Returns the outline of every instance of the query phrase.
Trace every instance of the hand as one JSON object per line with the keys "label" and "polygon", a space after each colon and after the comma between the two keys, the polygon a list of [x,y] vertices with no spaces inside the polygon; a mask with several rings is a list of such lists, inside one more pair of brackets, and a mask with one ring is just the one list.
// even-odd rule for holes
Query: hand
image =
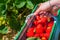
{"label": "hand", "polygon": [[[42,3],[40,4],[37,10],[36,10],[34,14],[36,15],[38,13],[42,11],[49,11],[53,13],[53,14],[56,13],[57,13],[57,9],[59,8],[55,7],[57,6],[51,7],[57,3],[56,1],[51,1],[51,5],[50,6],[49,1],[48,1],[44,3]],[[55,10],[56,10],[56,11],[55,12]]]}
{"label": "hand", "polygon": [[60,5],[56,6],[54,6],[51,11],[51,13],[55,16],[57,16],[57,12],[60,7]]}
{"label": "hand", "polygon": [[47,2],[39,4],[39,6],[37,10],[36,10],[34,14],[36,14],[40,12],[41,11],[46,11],[50,10],[50,7],[49,2]]}

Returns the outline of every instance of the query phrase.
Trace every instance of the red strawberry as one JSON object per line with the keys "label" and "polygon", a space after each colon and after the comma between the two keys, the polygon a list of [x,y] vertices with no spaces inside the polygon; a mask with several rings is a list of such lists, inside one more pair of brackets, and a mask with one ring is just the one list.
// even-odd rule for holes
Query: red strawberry
{"label": "red strawberry", "polygon": [[43,31],[43,26],[40,24],[38,24],[36,28],[36,33],[42,33]]}
{"label": "red strawberry", "polygon": [[34,36],[34,32],[27,32],[26,35],[28,37],[33,37]]}
{"label": "red strawberry", "polygon": [[41,20],[36,21],[39,23],[41,23]]}
{"label": "red strawberry", "polygon": [[42,24],[41,21],[42,20],[37,20],[39,21],[34,21],[34,23],[35,25]]}
{"label": "red strawberry", "polygon": [[35,25],[39,24],[38,23],[35,19],[34,24]]}
{"label": "red strawberry", "polygon": [[34,28],[32,27],[33,28],[29,28],[26,34],[28,38],[29,37],[35,36],[34,35]]}
{"label": "red strawberry", "polygon": [[52,27],[48,27],[47,26],[46,33],[50,33],[52,29]]}
{"label": "red strawberry", "polygon": [[40,40],[47,40],[46,37],[42,37],[42,39]]}
{"label": "red strawberry", "polygon": [[51,27],[53,26],[54,22],[52,21],[48,23],[48,26]]}
{"label": "red strawberry", "polygon": [[40,35],[36,33],[34,36],[35,37],[39,37]]}
{"label": "red strawberry", "polygon": [[45,37],[48,39],[50,35],[50,33],[45,33],[44,36]]}
{"label": "red strawberry", "polygon": [[40,33],[40,37],[43,37],[44,35],[44,33]]}
{"label": "red strawberry", "polygon": [[48,20],[47,19],[46,17],[42,17],[41,20],[42,23],[44,23]]}
{"label": "red strawberry", "polygon": [[37,15],[36,18],[38,20],[40,20],[40,16]]}
{"label": "red strawberry", "polygon": [[36,21],[38,20],[36,20],[32,23],[35,25],[39,25],[37,24],[41,23],[41,20]]}
{"label": "red strawberry", "polygon": [[34,32],[34,28],[32,27],[27,29],[29,30],[26,32]]}
{"label": "red strawberry", "polygon": [[43,30],[46,31],[47,25],[44,25]]}

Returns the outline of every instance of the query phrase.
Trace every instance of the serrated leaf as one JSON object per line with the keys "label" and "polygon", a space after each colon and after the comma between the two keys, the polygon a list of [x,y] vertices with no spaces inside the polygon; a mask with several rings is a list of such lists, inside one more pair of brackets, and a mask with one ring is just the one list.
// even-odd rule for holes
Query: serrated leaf
{"label": "serrated leaf", "polygon": [[27,1],[27,3],[26,7],[30,9],[33,9],[34,7],[33,3],[31,1]]}
{"label": "serrated leaf", "polygon": [[18,8],[22,8],[26,3],[26,1],[21,1],[20,3],[16,4],[17,9]]}

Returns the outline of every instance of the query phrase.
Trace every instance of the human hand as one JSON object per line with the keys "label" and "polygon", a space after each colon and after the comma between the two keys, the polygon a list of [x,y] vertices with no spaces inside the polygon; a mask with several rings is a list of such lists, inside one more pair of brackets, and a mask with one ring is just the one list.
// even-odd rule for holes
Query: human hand
{"label": "human hand", "polygon": [[40,12],[41,11],[47,11],[51,10],[51,7],[48,0],[47,2],[41,3],[40,3],[38,8],[37,9],[34,14],[36,14]]}
{"label": "human hand", "polygon": [[39,6],[35,12],[34,14],[36,14],[40,12],[41,11],[47,11],[51,9],[49,3],[50,2],[47,2],[39,4]]}
{"label": "human hand", "polygon": [[36,10],[34,14],[36,15],[38,13],[42,11],[50,11],[52,14],[57,13],[58,8],[56,6],[52,7],[55,3],[56,5],[56,1],[52,2],[54,1],[52,1],[50,6],[49,1],[48,1],[40,4],[39,5],[39,6],[37,10]]}

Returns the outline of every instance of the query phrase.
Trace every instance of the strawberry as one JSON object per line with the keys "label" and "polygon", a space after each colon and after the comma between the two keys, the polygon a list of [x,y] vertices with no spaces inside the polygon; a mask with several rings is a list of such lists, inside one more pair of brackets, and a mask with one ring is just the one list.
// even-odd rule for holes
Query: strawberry
{"label": "strawberry", "polygon": [[48,18],[44,17],[40,19],[42,20],[41,21],[42,23],[46,23],[47,19]]}
{"label": "strawberry", "polygon": [[48,26],[51,27],[53,26],[54,22],[52,21],[48,23]]}
{"label": "strawberry", "polygon": [[41,23],[41,20],[36,21],[39,23]]}
{"label": "strawberry", "polygon": [[26,32],[27,37],[31,37],[34,36],[34,28],[32,27],[28,29],[27,34]]}
{"label": "strawberry", "polygon": [[34,36],[35,37],[39,37],[39,34],[36,33]]}
{"label": "strawberry", "polygon": [[42,37],[42,39],[40,40],[47,40],[46,37]]}
{"label": "strawberry", "polygon": [[40,20],[40,16],[37,15],[36,18],[36,20]]}
{"label": "strawberry", "polygon": [[44,33],[40,33],[40,37],[43,37],[44,35]]}
{"label": "strawberry", "polygon": [[35,20],[33,24],[36,25],[39,23]]}
{"label": "strawberry", "polygon": [[52,27],[48,27],[47,26],[46,33],[50,33],[52,29]]}
{"label": "strawberry", "polygon": [[36,21],[38,20],[36,20],[32,23],[35,25],[39,25],[37,24],[41,23],[41,20]]}
{"label": "strawberry", "polygon": [[45,33],[44,36],[45,37],[48,39],[50,35],[50,33]]}
{"label": "strawberry", "polygon": [[38,24],[36,28],[36,33],[42,33],[43,31],[43,26],[40,24]]}
{"label": "strawberry", "polygon": [[34,32],[27,32],[26,35],[28,37],[33,37],[34,36]]}
{"label": "strawberry", "polygon": [[37,23],[35,24],[40,24],[41,22],[41,20],[39,20],[35,22]]}
{"label": "strawberry", "polygon": [[46,31],[47,25],[44,25],[43,30]]}
{"label": "strawberry", "polygon": [[26,32],[34,32],[34,28],[32,27],[27,29],[29,30]]}

